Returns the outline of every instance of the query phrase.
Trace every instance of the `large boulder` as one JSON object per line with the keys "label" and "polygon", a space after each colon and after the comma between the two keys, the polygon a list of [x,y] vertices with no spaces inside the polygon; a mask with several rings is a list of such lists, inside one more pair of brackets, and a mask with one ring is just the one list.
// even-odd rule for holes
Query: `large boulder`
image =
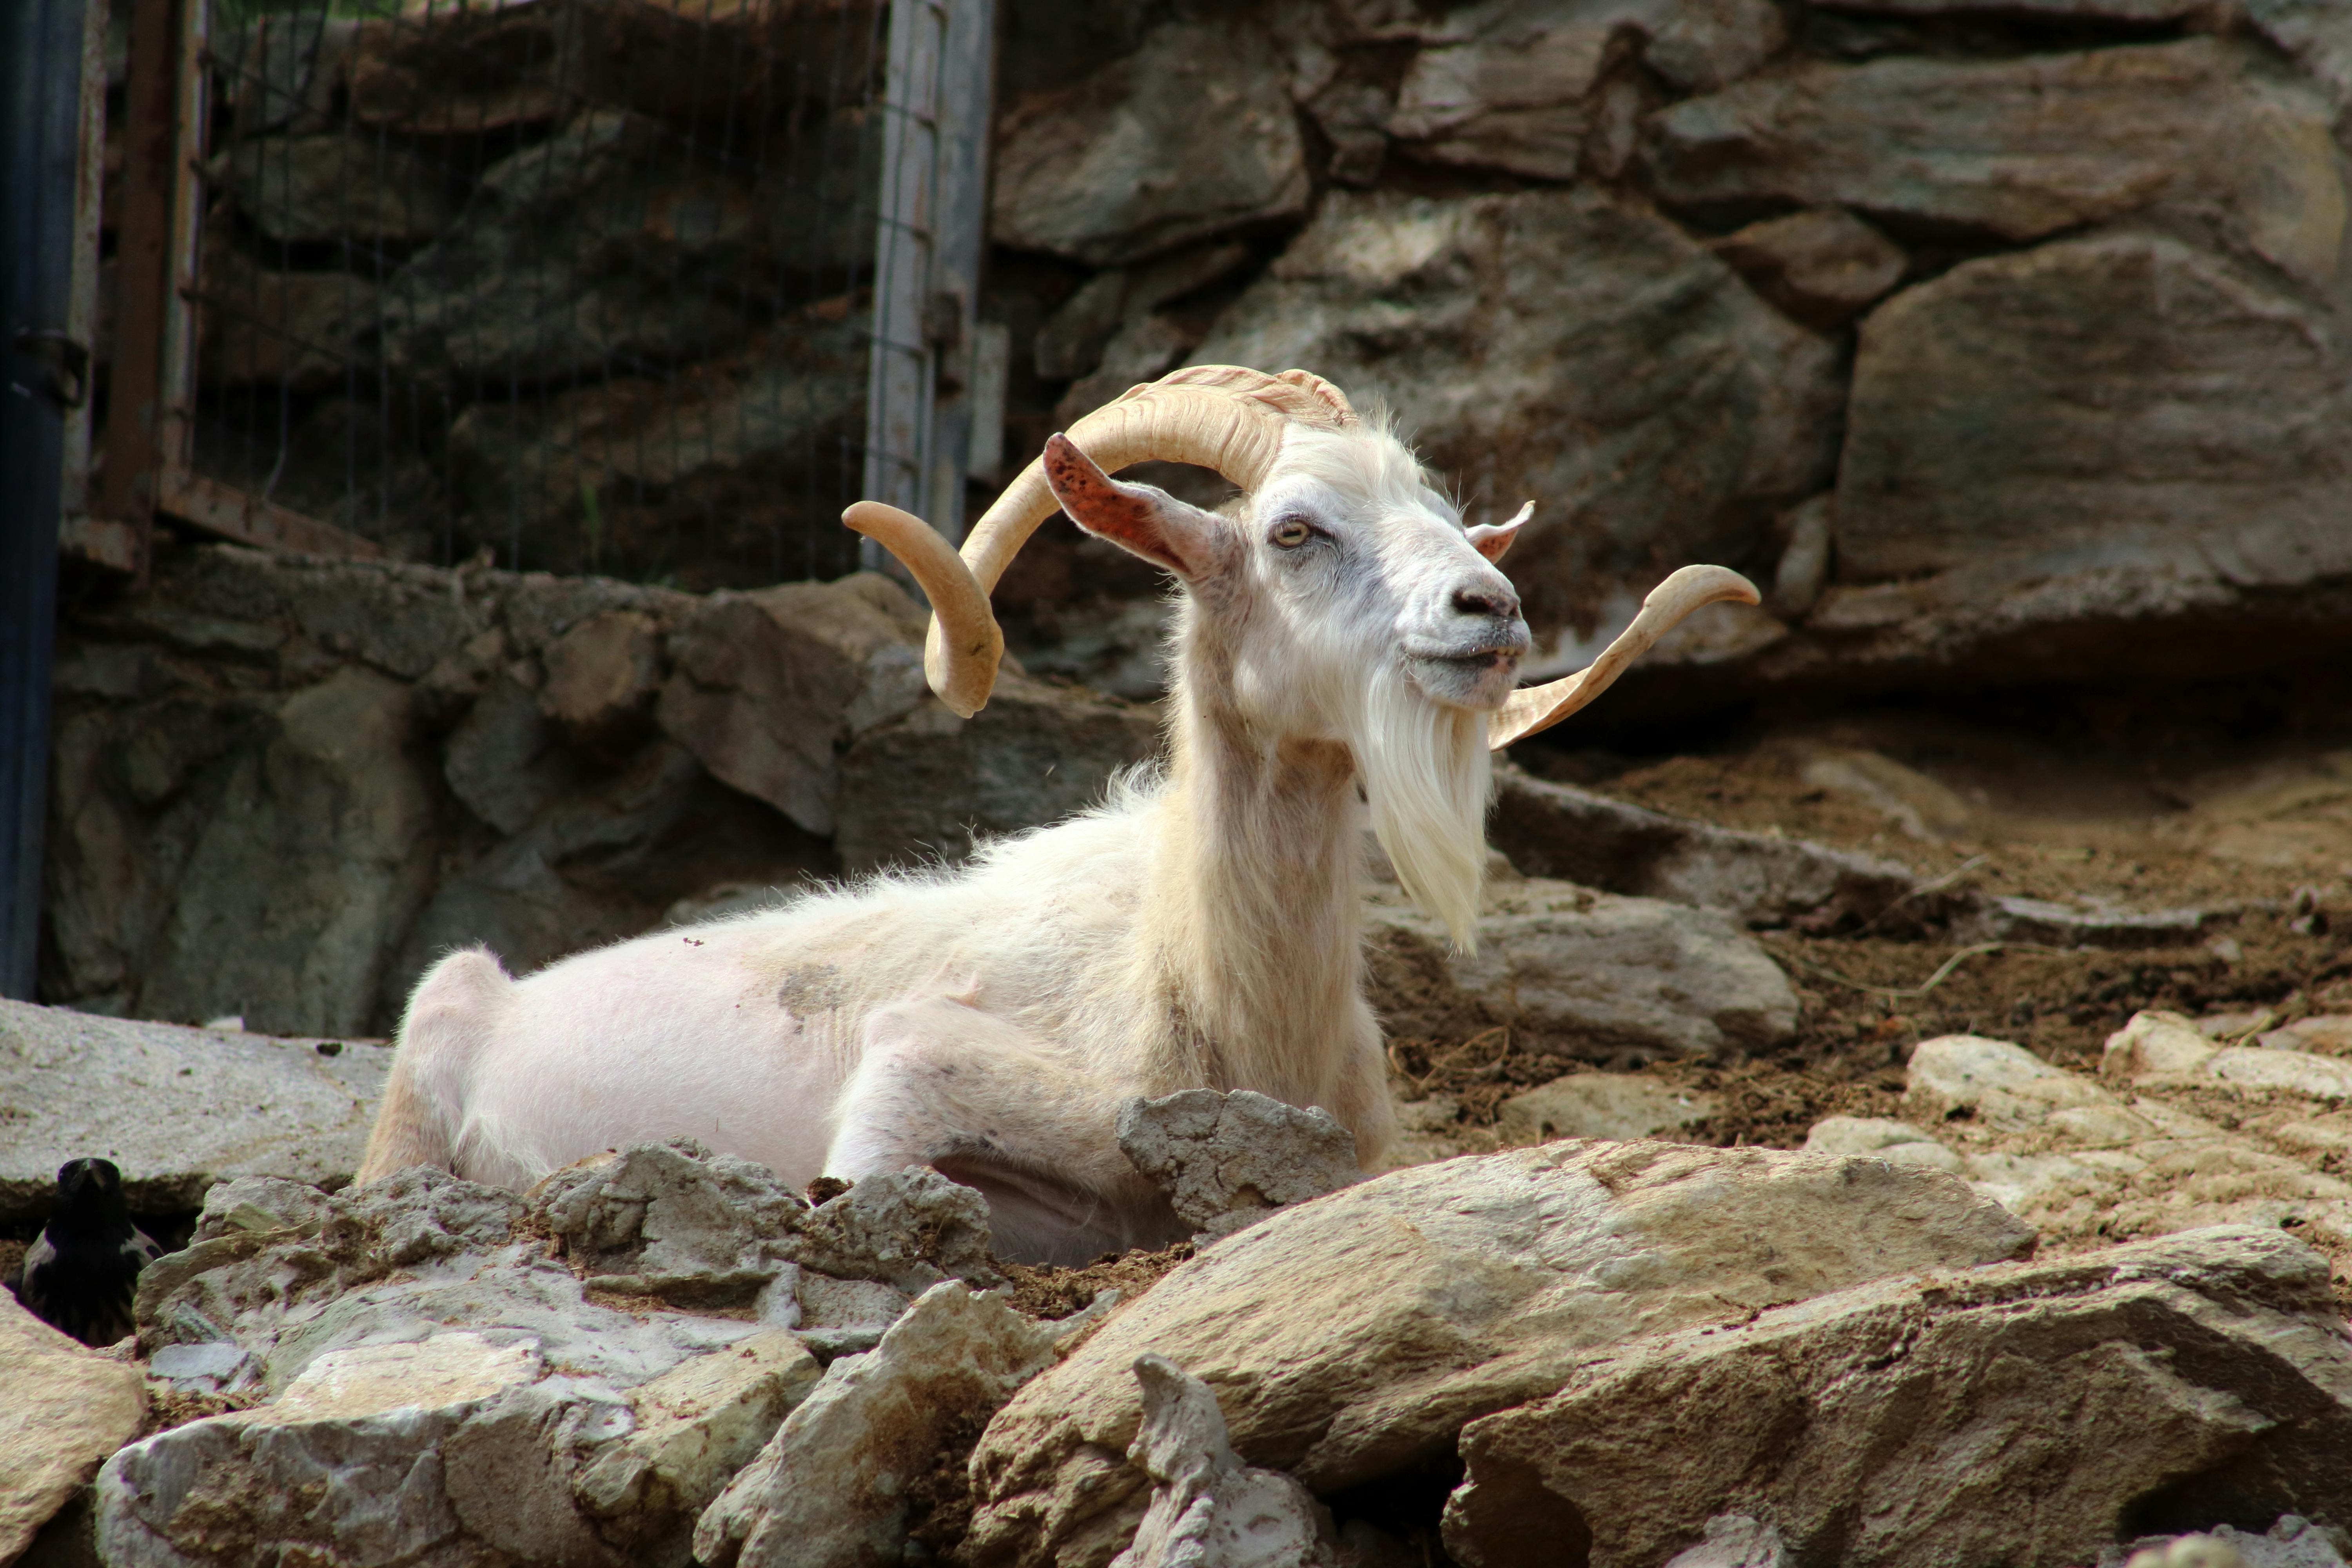
{"label": "large boulder", "polygon": [[990,236],[1000,245],[1054,252],[1098,265],[1123,264],[1243,225],[1298,216],[1310,194],[1303,144],[1278,55],[1257,25],[1174,22],[1152,30],[1139,51],[1077,86],[1017,101],[1001,118],[994,157]]}
{"label": "large boulder", "polygon": [[1437,197],[1334,192],[1273,268],[1223,315],[1195,361],[1312,368],[1339,384],[1360,406],[1382,399],[1433,465],[1498,519],[1531,496],[1538,505],[1512,557],[1511,571],[1538,632],[1552,632],[1590,613],[1601,594],[1591,578],[1654,577],[1688,560],[1743,560],[1770,509],[1822,486],[1832,470],[1840,385],[1832,345],[1764,305],[1730,268],[1664,218],[1581,189]]}
{"label": "large boulder", "polygon": [[1375,1480],[1448,1449],[1464,1422],[1551,1392],[1596,1351],[1645,1335],[1747,1319],[1753,1312],[1875,1279],[2015,1258],[2031,1247],[2031,1233],[2006,1213],[1941,1173],[1760,1150],[1583,1142],[1412,1167],[1280,1211],[1176,1269],[1056,1367],[1023,1390],[991,1424],[971,1460],[976,1510],[967,1551],[978,1564],[1105,1564],[1130,1538],[1147,1503],[1148,1477],[1126,1457],[1143,1414],[1130,1366],[1145,1350],[1161,1354],[1215,1390],[1241,1459],[1289,1471],[1319,1493]]}
{"label": "large boulder", "polygon": [[262,1037],[236,1031],[130,1022],[0,999],[0,1114],[10,1132],[0,1151],[0,1223],[21,1226],[49,1213],[58,1166],[84,1154],[109,1158],[123,1170],[126,1198],[142,1214],[167,1214],[193,1209],[214,1183],[249,1174],[327,1182],[356,1171],[392,1056],[381,1044]]}
{"label": "large boulder", "polygon": [[436,236],[453,217],[446,176],[437,167],[404,148],[368,138],[327,133],[245,140],[216,160],[211,175],[263,236],[280,244],[411,243]]}
{"label": "large boulder", "polygon": [[2352,1473],[2339,1460],[2352,1436],[2352,1359],[2319,1255],[2275,1231],[2219,1228],[2057,1261],[1867,1283],[1736,1323],[1664,1335],[1581,1366],[1549,1397],[1470,1423],[1461,1436],[1468,1479],[1446,1506],[1444,1539],[1454,1560],[1475,1568],[1528,1568],[1562,1560],[1565,1542],[1597,1568],[1641,1568],[1701,1539],[1711,1519],[1736,1512],[1775,1527],[1795,1562],[1873,1563],[1897,1568],[1993,1561],[2041,1568],[2089,1562],[2142,1521],[2183,1527],[2248,1509],[2342,1518],[2352,1506]]}
{"label": "large boulder", "polygon": [[1479,918],[1475,952],[1452,951],[1443,923],[1386,889],[1376,889],[1365,911],[1372,994],[1391,1034],[1454,1037],[1502,1026],[1521,1047],[1588,1059],[1633,1060],[1673,1057],[1727,1061],[1786,1042],[1794,1034],[1799,1004],[1785,974],[1758,943],[1724,913],[1648,899],[1622,898],[1548,879],[1497,880]]}
{"label": "large boulder", "polygon": [[2218,214],[2262,256],[2322,289],[2336,280],[2347,198],[2329,131],[2334,113],[2324,94],[2269,73],[2252,47],[2202,37],[2169,44],[1974,61],[1898,56],[1854,66],[1807,63],[1669,108],[1655,119],[1653,154],[1658,194],[1670,203],[1834,203],[2028,240],[2155,206]]}

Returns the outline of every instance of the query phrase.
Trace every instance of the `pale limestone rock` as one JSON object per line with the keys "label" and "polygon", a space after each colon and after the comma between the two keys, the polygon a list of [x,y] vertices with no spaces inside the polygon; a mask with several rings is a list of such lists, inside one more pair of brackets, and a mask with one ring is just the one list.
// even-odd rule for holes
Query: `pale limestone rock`
{"label": "pale limestone rock", "polygon": [[1911,1058],[1905,1106],[1918,1118],[1933,1121],[1962,1109],[1996,1130],[2015,1131],[2041,1125],[2054,1110],[2114,1105],[2114,1097],[2096,1084],[2052,1067],[2015,1044],[1972,1036],[1944,1036],[1919,1044]]}
{"label": "pale limestone rock", "polygon": [[808,1205],[764,1166],[730,1154],[713,1154],[688,1138],[589,1157],[551,1174],[532,1188],[527,1198],[550,1232],[564,1239],[568,1256],[587,1271],[590,1288],[717,1304],[752,1298],[788,1259]]}
{"label": "pale limestone rock", "polygon": [[1601,1139],[1618,1141],[1644,1138],[1680,1128],[1716,1114],[1720,1105],[1716,1096],[1634,1075],[1592,1072],[1568,1075],[1504,1100],[1497,1111],[1496,1129],[1507,1142],[1530,1143],[1560,1139]]}
{"label": "pale limestone rock", "polygon": [[1528,1544],[1589,1528],[1593,1568],[1640,1568],[1663,1562],[1713,1518],[1735,1512],[1775,1526],[1796,1561],[1871,1562],[1903,1568],[1961,1562],[2083,1563],[2116,1537],[2129,1507],[2163,1487],[2170,1507],[2224,1510],[2240,1486],[2337,1516],[2352,1502],[2352,1473],[2338,1459],[2352,1433],[2352,1355],[2329,1298],[2325,1258],[2274,1231],[2236,1227],[2197,1232],[2068,1258],[1868,1283],[1764,1313],[1750,1322],[1666,1333],[1580,1366],[1550,1397],[1470,1423],[1461,1436],[1469,1476],[1445,1510],[1448,1552],[1472,1568],[1530,1561]]}
{"label": "pale limestone rock", "polygon": [[906,1171],[866,1177],[800,1219],[793,1254],[803,1266],[845,1279],[881,1281],[908,1296],[915,1296],[947,1279],[958,1279],[977,1289],[989,1289],[1003,1282],[990,1249],[990,1219],[985,1197],[927,1167],[910,1167]]}
{"label": "pale limestone rock", "polygon": [[1224,1093],[1202,1088],[1154,1100],[1131,1100],[1121,1105],[1116,1127],[1119,1146],[1139,1172],[1161,1187],[1181,1220],[1195,1228],[1204,1245],[1258,1222],[1280,1208],[1316,1198],[1360,1179],[1353,1136],[1331,1114],[1318,1108],[1293,1107],[1247,1089]]}
{"label": "pale limestone rock", "polygon": [[2179,1014],[2146,1009],[2134,1015],[2123,1028],[2109,1036],[2104,1049],[2100,1069],[2104,1075],[2133,1079],[2152,1074],[2187,1074],[2200,1071],[2214,1055],[2216,1047],[2200,1026]]}
{"label": "pale limestone rock", "polygon": [[1334,1568],[1329,1515],[1298,1482],[1284,1474],[1245,1467],[1232,1450],[1214,1391],[1162,1356],[1145,1353],[1133,1363],[1143,1407],[1141,1425],[1129,1455],[1156,1483],[1152,1499],[1131,1545],[1114,1559],[1110,1568]]}
{"label": "pale limestone rock", "polygon": [[0,1143],[0,1218],[17,1224],[47,1214],[59,1164],[85,1153],[101,1154],[124,1169],[126,1197],[140,1213],[196,1206],[216,1182],[254,1173],[321,1181],[356,1171],[393,1053],[378,1045],[235,1034],[119,1019],[0,999],[0,1101],[16,1110]]}
{"label": "pale limestone rock", "polygon": [[0,1563],[13,1563],[45,1522],[90,1479],[110,1455],[136,1435],[147,1416],[147,1394],[139,1369],[87,1349],[31,1314],[9,1293],[0,1292],[0,1365],[6,1368],[7,1393],[0,1405]]}
{"label": "pale limestone rock", "polygon": [[1779,1531],[1770,1525],[1743,1515],[1725,1514],[1707,1520],[1702,1542],[1679,1552],[1666,1563],[1665,1568],[1795,1568]]}
{"label": "pale limestone rock", "polygon": [[1319,1493],[1372,1479],[1448,1447],[1464,1420],[1549,1392],[1574,1365],[1610,1345],[1687,1325],[1741,1321],[1751,1311],[1874,1278],[2016,1258],[2031,1236],[2013,1217],[1936,1171],[1757,1149],[1727,1150],[1647,1142],[1562,1144],[1398,1170],[1275,1215],[1178,1268],[1019,1394],[992,1421],[973,1458],[972,1551],[983,1561],[1108,1561],[1144,1513],[1148,1477],[1120,1458],[1136,1437],[1142,1412],[1130,1367],[1150,1350],[1214,1386],[1244,1462],[1287,1470]]}
{"label": "pale limestone rock", "polygon": [[692,1359],[626,1393],[635,1426],[626,1436],[603,1448],[577,1478],[575,1493],[584,1510],[607,1522],[604,1532],[619,1545],[638,1548],[687,1525],[721,1491],[730,1479],[757,1457],[782,1422],[818,1383],[823,1371],[797,1337],[787,1331],[758,1334],[728,1349]]}
{"label": "pale limestone rock", "polygon": [[1840,1156],[1874,1157],[1899,1163],[1915,1163],[1957,1174],[1961,1173],[1964,1163],[1958,1154],[1927,1133],[1902,1121],[1887,1119],[1833,1116],[1817,1122],[1810,1129],[1804,1147],[1807,1152]]}
{"label": "pale limestone rock", "polygon": [[1499,1025],[1510,1027],[1517,1042],[1565,1056],[1604,1060],[1620,1054],[1726,1060],[1785,1041],[1795,1030],[1796,998],[1785,974],[1756,942],[1724,914],[1645,899],[1622,898],[1542,879],[1490,885],[1475,953],[1454,951],[1441,924],[1395,894],[1376,891],[1365,912],[1373,1000],[1393,1032],[1465,1033]]}
{"label": "pale limestone rock", "polygon": [[694,1556],[715,1568],[856,1568],[864,1563],[895,1560],[905,1540],[906,1486],[924,1468],[950,1421],[985,1415],[1052,1360],[1058,1327],[1024,1319],[995,1297],[976,1294],[958,1280],[929,1289],[869,1353],[841,1357],[753,1460],[702,1514],[694,1534]]}

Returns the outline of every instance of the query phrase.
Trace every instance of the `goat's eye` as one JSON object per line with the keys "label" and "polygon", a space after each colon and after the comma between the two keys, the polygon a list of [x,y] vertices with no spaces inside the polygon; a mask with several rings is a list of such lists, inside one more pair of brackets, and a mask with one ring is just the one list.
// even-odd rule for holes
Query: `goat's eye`
{"label": "goat's eye", "polygon": [[1296,549],[1305,544],[1314,536],[1315,531],[1307,522],[1294,517],[1287,517],[1277,521],[1270,532],[1269,538],[1276,546],[1286,549]]}

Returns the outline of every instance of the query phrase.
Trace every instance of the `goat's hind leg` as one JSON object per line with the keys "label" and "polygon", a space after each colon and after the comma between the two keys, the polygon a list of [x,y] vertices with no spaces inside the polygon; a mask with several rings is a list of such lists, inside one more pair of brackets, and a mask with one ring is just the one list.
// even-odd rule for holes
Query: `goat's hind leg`
{"label": "goat's hind leg", "polygon": [[859,1066],[841,1098],[824,1171],[845,1180],[926,1164],[988,1196],[994,1249],[1009,1260],[1076,1264],[1138,1245],[1158,1245],[1181,1237],[1184,1231],[1156,1190],[1138,1175],[1117,1145],[1115,1127],[1120,1093],[1077,1073],[1006,1022],[950,999],[931,999],[886,1007],[868,1016]]}

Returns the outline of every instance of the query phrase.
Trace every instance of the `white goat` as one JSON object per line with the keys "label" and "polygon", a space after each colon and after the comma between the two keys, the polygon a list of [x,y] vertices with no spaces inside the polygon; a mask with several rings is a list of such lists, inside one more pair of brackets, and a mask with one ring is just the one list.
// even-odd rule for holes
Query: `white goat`
{"label": "white goat", "polygon": [[[1171,1211],[1119,1152],[1112,1130],[1122,1100],[1204,1086],[1326,1108],[1352,1131],[1366,1166],[1377,1168],[1395,1135],[1379,1027],[1363,994],[1358,886],[1363,808],[1406,889],[1466,944],[1480,897],[1489,751],[1580,707],[1680,616],[1714,598],[1756,598],[1746,581],[1720,568],[1685,568],[1592,668],[1545,689],[1512,690],[1528,633],[1499,559],[1523,520],[1466,530],[1405,447],[1313,374],[1194,366],[1136,389],[1056,437],[980,521],[960,556],[918,518],[870,502],[846,515],[905,562],[935,605],[927,664],[934,691],[966,716],[986,701],[1003,648],[986,594],[1028,534],[1059,505],[1083,528],[1167,569],[1182,584],[1166,766],[1078,818],[989,846],[965,868],[898,877],[576,955],[518,982],[480,949],[447,956],[416,987],[362,1179],[424,1162],[513,1188],[606,1147],[681,1134],[767,1164],[793,1184],[928,1164],[987,1194],[1004,1257],[1070,1262],[1179,1234]],[[1202,464],[1240,486],[1241,499],[1217,515],[1105,474],[1149,458]]]}

